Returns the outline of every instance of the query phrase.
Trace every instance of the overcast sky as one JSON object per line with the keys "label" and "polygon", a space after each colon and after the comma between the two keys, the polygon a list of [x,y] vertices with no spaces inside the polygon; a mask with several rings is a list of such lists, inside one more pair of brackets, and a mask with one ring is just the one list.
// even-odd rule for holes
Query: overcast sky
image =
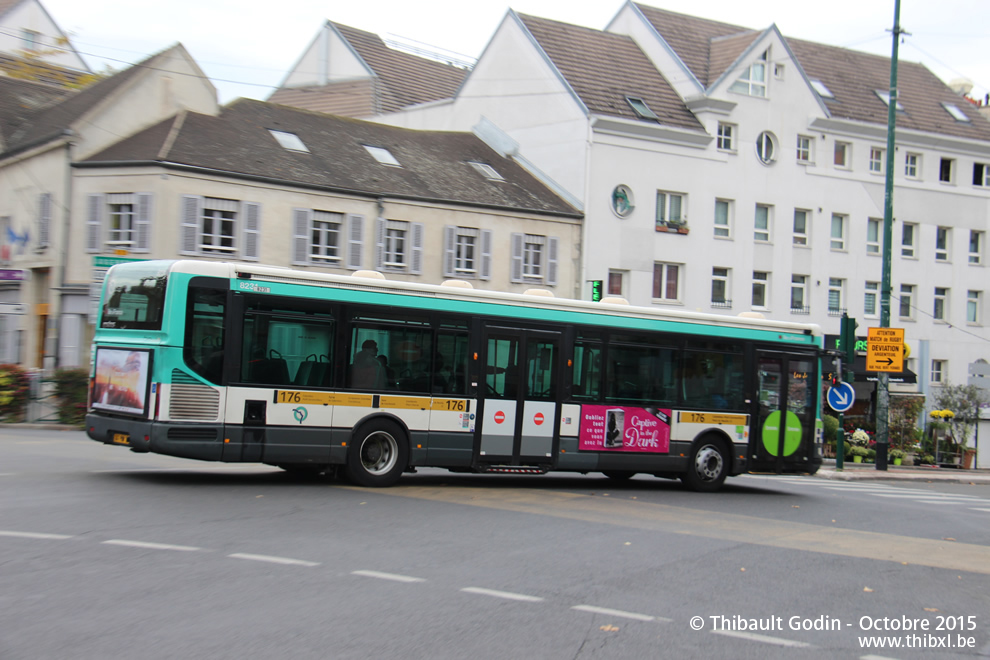
{"label": "overcast sky", "polygon": [[[504,0],[351,0],[344,2],[312,0],[170,0],[166,3],[149,0],[40,0],[94,70],[102,70],[107,63],[117,70],[180,41],[217,86],[223,103],[240,96],[264,99],[273,91],[327,19],[387,37],[396,36],[474,58],[478,57],[510,7],[518,12],[602,30],[622,6],[623,0],[519,0],[507,5]],[[640,0],[644,4],[760,30],[775,23],[784,35],[890,56],[895,0],[749,0]],[[901,0],[900,23],[906,33],[898,54],[901,60],[921,62],[945,81],[966,77],[975,85],[971,95],[982,99],[990,90],[990,0]]]}

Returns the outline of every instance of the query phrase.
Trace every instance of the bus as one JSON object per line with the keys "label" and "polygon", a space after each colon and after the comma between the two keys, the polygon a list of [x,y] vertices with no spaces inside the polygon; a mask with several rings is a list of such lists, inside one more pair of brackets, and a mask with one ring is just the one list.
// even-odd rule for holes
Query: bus
{"label": "bus", "polygon": [[817,325],[773,321],[751,314],[732,316],[633,306],[618,298],[595,302],[558,298],[543,289],[514,294],[479,290],[462,280],[433,285],[388,280],[374,271],[337,275],[258,265],[187,260],[151,260],[114,264],[105,277],[92,349],[92,370],[86,424],[88,437],[104,444],[204,461],[261,463],[299,472],[341,472],[360,486],[389,486],[420,466],[475,473],[544,474],[551,471],[601,473],[617,481],[639,474],[678,479],[697,491],[717,491],[727,477],[749,472],[814,473],[822,462],[821,373],[823,334]]}

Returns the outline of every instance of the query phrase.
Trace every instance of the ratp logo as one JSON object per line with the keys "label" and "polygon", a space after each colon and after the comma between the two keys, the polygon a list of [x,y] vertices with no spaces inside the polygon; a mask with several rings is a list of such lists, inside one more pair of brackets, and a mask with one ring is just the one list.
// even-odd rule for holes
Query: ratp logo
{"label": "ratp logo", "polygon": [[308,416],[308,410],[304,407],[300,406],[300,407],[293,409],[292,412],[295,418],[299,424],[302,424]]}

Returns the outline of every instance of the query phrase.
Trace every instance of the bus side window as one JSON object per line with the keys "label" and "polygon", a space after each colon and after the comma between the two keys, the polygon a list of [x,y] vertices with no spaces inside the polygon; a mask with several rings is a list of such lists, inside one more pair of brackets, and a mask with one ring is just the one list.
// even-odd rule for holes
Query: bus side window
{"label": "bus side window", "polygon": [[576,399],[591,401],[598,401],[601,395],[602,359],[602,346],[597,343],[575,344],[572,389],[572,396]]}

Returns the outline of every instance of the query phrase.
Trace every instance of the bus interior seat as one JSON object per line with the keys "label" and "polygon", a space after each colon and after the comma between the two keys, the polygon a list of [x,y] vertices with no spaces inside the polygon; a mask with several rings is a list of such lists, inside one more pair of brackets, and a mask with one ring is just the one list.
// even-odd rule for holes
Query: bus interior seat
{"label": "bus interior seat", "polygon": [[252,363],[252,381],[258,383],[281,384],[291,384],[292,381],[289,375],[288,367],[284,358],[278,357],[271,357],[259,360]]}

